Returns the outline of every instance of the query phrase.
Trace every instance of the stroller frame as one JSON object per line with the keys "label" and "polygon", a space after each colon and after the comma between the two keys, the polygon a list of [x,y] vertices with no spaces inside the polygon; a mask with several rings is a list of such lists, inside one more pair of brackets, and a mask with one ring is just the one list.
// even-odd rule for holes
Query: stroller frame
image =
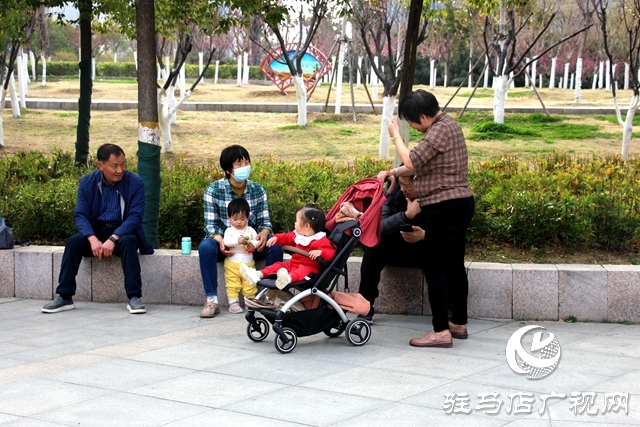
{"label": "stroller frame", "polygon": [[[274,344],[277,350],[282,353],[289,353],[296,347],[298,336],[307,336],[322,332],[331,338],[336,337],[346,331],[347,342],[355,346],[361,346],[367,343],[371,335],[371,327],[367,320],[359,318],[350,321],[344,311],[329,294],[334,290],[340,277],[344,277],[345,288],[348,292],[348,282],[347,259],[358,242],[361,234],[360,224],[356,219],[337,225],[328,238],[336,244],[337,250],[332,260],[328,262],[318,258],[321,267],[321,271],[308,280],[292,283],[286,286],[284,290],[294,288],[301,291],[285,303],[279,310],[267,309],[249,308],[245,316],[248,323],[247,328],[247,335],[252,341],[257,342],[263,341],[269,334],[269,321],[273,324],[272,328],[275,333]],[[295,323],[289,324],[290,319],[305,312],[311,313],[315,310],[319,310],[319,325],[306,325],[308,329],[296,328]],[[289,312],[292,306],[306,297],[314,294],[321,299],[319,307],[298,312]],[[264,288],[257,294],[256,299],[261,300],[270,289],[277,289],[273,279],[263,279],[257,283]],[[296,248],[284,247],[285,250],[304,253]],[[350,236],[345,233],[346,229],[352,231]],[[321,311],[332,309],[333,313]],[[265,317],[256,317],[256,312]]]}

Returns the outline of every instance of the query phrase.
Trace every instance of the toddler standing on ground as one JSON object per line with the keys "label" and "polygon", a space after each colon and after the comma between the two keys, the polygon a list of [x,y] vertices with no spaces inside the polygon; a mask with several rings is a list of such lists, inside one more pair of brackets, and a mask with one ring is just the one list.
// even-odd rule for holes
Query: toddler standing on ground
{"label": "toddler standing on ground", "polygon": [[238,314],[243,312],[238,301],[240,290],[244,297],[253,298],[257,292],[257,288],[255,284],[243,279],[239,269],[241,265],[255,266],[253,258],[253,252],[257,244],[256,238],[257,234],[255,230],[247,224],[250,213],[250,207],[248,203],[245,199],[239,198],[233,200],[229,203],[227,208],[229,220],[232,225],[225,230],[223,241],[224,245],[233,252],[232,256],[225,258],[224,263],[224,270],[227,293],[229,301],[229,312]]}
{"label": "toddler standing on ground", "polygon": [[276,274],[276,285],[278,289],[284,289],[289,283],[301,281],[311,273],[318,273],[321,265],[316,261],[319,256],[326,261],[330,261],[335,253],[335,249],[323,230],[327,221],[324,213],[316,204],[308,204],[296,210],[296,219],[294,231],[286,233],[277,233],[266,242],[269,247],[275,244],[293,246],[310,253],[310,258],[294,252],[290,262],[277,262],[259,271],[248,264],[241,264],[240,269],[241,275],[249,282],[254,285],[260,280],[270,275]]}

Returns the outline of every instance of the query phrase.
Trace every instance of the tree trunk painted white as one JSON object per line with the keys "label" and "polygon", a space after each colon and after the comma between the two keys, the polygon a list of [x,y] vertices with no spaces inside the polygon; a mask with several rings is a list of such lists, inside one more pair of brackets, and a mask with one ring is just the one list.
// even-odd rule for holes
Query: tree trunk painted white
{"label": "tree trunk painted white", "polygon": [[[167,94],[167,105],[168,111],[169,111],[173,110],[176,104],[175,93],[175,86],[171,85],[168,89]],[[177,118],[175,113],[169,116],[168,121],[170,125],[174,124],[177,122]]]}
{"label": "tree trunk painted white", "polygon": [[575,75],[573,72],[570,77],[570,89],[574,89],[575,87],[574,83]]}
{"label": "tree trunk painted white", "polygon": [[158,94],[158,122],[163,143],[163,150],[166,154],[172,152],[172,140],[171,125],[176,123],[171,119],[176,117],[177,109],[191,96],[191,91],[187,90],[181,97],[177,103],[173,99],[173,107],[170,106],[170,95],[174,88],[170,87],[168,93],[163,89],[160,90]]}
{"label": "tree trunk painted white", "polygon": [[602,89],[603,87],[603,80],[604,62],[602,61],[599,62],[598,79],[598,89]]}
{"label": "tree trunk painted white", "polygon": [[560,77],[559,80],[558,88],[564,88],[564,84],[563,77]]}
{"label": "tree trunk painted white", "polygon": [[430,89],[433,89],[435,85],[435,80],[434,76],[435,72],[435,61],[434,59],[430,59],[430,80],[429,85]]}
{"label": "tree trunk painted white", "polygon": [[[626,118],[623,124],[623,138],[621,154],[623,159],[626,161],[629,160],[629,155],[630,143],[632,135],[633,127],[633,120],[636,112],[639,106],[639,96],[634,94],[630,102],[629,107],[627,111]],[[617,104],[616,102],[616,110],[617,108]]]}
{"label": "tree trunk painted white", "polygon": [[510,88],[515,88],[514,75],[514,73],[512,72],[510,72],[509,77],[511,81],[510,86]]}
{"label": "tree trunk painted white", "polygon": [[162,76],[163,84],[166,84],[167,79],[168,79],[171,68],[170,60],[169,56],[165,56],[165,61],[164,59],[165,65],[165,66],[163,70],[162,71]]}
{"label": "tree trunk painted white", "polygon": [[296,91],[296,95],[298,110],[298,126],[306,126],[307,122],[307,115],[306,86],[302,76],[294,76],[293,80]]}
{"label": "tree trunk painted white", "polygon": [[510,82],[508,76],[502,75],[494,78],[494,99],[493,106],[494,118],[494,122],[500,124],[504,124],[505,104],[506,97]]}
{"label": "tree trunk painted white", "polygon": [[[613,81],[610,82],[610,90],[612,85],[616,84],[616,68],[617,64],[613,64],[612,69],[612,75]],[[617,85],[616,87],[615,85],[616,90],[618,89]]]}
{"label": "tree trunk painted white", "polygon": [[[3,84],[0,90],[0,113],[3,111],[5,107],[6,91],[4,88]],[[0,114],[0,147],[4,147],[3,130],[3,121],[2,114]]]}
{"label": "tree trunk painted white", "polygon": [[[372,67],[370,75],[372,88],[372,96],[373,100],[379,100],[378,81],[377,75],[375,72]],[[376,68],[378,67],[379,60],[375,56],[374,61]]]}
{"label": "tree trunk painted white", "polygon": [[483,87],[484,89],[488,89],[488,84],[490,71],[488,67],[488,55],[485,55],[485,69]]}
{"label": "tree trunk painted white", "polygon": [[[530,66],[527,66],[526,68],[525,77],[525,87],[530,87],[531,85],[529,80],[530,70]],[[530,58],[526,57],[525,60],[525,61],[527,64],[530,60]]]}
{"label": "tree trunk painted white", "polygon": [[199,50],[198,55],[198,63],[199,75],[201,75],[203,71],[203,58],[204,52],[200,52]]}
{"label": "tree trunk painted white", "polygon": [[395,107],[395,96],[383,96],[383,101],[382,118],[380,131],[379,154],[380,159],[389,159],[389,137],[388,126],[392,119]]}
{"label": "tree trunk painted white", "polygon": [[598,76],[597,72],[596,74],[593,75],[592,90],[595,90],[597,86]]}
{"label": "tree trunk painted white", "polygon": [[248,61],[248,53],[244,51],[243,56],[243,84],[248,84],[249,82],[249,70],[250,72]]}
{"label": "tree trunk painted white", "polygon": [[629,88],[629,75],[630,67],[628,63],[625,63],[624,80],[624,90],[628,90]]}
{"label": "tree trunk painted white", "polygon": [[44,52],[41,53],[42,73],[42,81],[41,86],[46,86],[46,64],[47,62],[45,57]]}
{"label": "tree trunk painted white", "polygon": [[31,81],[31,80],[29,76],[29,68],[28,64],[29,60],[29,57],[27,53],[23,51],[22,53],[24,70],[23,70],[25,78],[25,88]]}
{"label": "tree trunk painted white", "polygon": [[117,52],[114,52],[114,56],[113,60],[114,64],[116,62],[118,62],[117,59]]}
{"label": "tree trunk painted white", "polygon": [[96,61],[94,56],[91,61],[92,70],[91,75],[92,80],[95,80],[96,74]]}
{"label": "tree trunk painted white", "polygon": [[218,83],[218,78],[219,62],[221,61],[217,60],[215,62],[214,85]]}
{"label": "tree trunk painted white", "polygon": [[583,62],[582,58],[577,58],[576,64],[575,81],[574,101],[577,103],[581,103],[581,97],[582,75],[582,68]]}
{"label": "tree trunk painted white", "polygon": [[238,55],[237,58],[237,85],[239,88],[242,84],[242,55]]}
{"label": "tree trunk painted white", "polygon": [[606,91],[610,91],[611,89],[611,76],[609,71],[610,69],[610,62],[611,61],[607,60],[605,66],[605,89]]}
{"label": "tree trunk painted white", "polygon": [[[137,55],[137,51],[134,50],[133,52],[134,62],[136,70],[138,69]],[[158,79],[156,80],[159,80],[159,76]]]}
{"label": "tree trunk painted white", "polygon": [[444,87],[446,88],[448,84],[448,64],[445,60],[444,67],[443,86]]}
{"label": "tree trunk painted white", "polygon": [[[341,103],[342,89],[344,66],[344,59],[346,47],[346,43],[342,42],[344,43],[340,43],[340,47],[338,57],[336,83],[336,92],[335,105],[334,114],[341,114]],[[346,22],[346,15],[344,21],[342,22]],[[344,32],[344,25],[343,27],[343,34]]]}
{"label": "tree trunk painted white", "polygon": [[163,146],[163,151],[169,154],[172,150],[171,122],[169,114],[170,109],[168,103],[168,93],[163,89],[161,89],[158,94],[158,123]]}
{"label": "tree trunk painted white", "polygon": [[29,51],[29,59],[31,66],[32,78],[31,80],[35,82],[37,79],[36,65],[35,56],[33,52],[31,51]]}
{"label": "tree trunk painted white", "polygon": [[[140,122],[138,125],[138,141],[152,145],[159,146],[160,144],[160,133],[159,128],[152,128],[145,126]],[[145,122],[146,124],[150,124],[150,122]]]}
{"label": "tree trunk painted white", "polygon": [[535,86],[537,79],[537,60],[535,61],[533,61],[531,65],[531,72],[532,86]]}
{"label": "tree trunk painted white", "polygon": [[473,66],[473,56],[474,46],[473,39],[471,39],[470,42],[468,64],[468,87],[470,90],[473,86],[473,78],[472,74]]}
{"label": "tree trunk painted white", "polygon": [[11,101],[12,110],[12,114],[14,118],[20,118],[20,106],[17,95],[15,85],[14,73],[13,72],[9,78],[9,90]]}
{"label": "tree trunk painted white", "polygon": [[24,58],[21,54],[18,54],[17,59],[18,81],[19,103],[20,108],[26,108],[26,83],[25,70],[23,66],[23,62]]}
{"label": "tree trunk painted white", "polygon": [[434,69],[434,87],[437,86],[437,77],[438,69],[437,65]]}
{"label": "tree trunk painted white", "polygon": [[178,78],[178,85],[180,92],[180,97],[181,99],[184,95],[186,91],[186,84],[185,79],[186,81],[186,73],[185,66],[184,62],[179,71]]}
{"label": "tree trunk painted white", "polygon": [[565,64],[564,71],[564,76],[563,89],[567,89],[568,84],[569,80],[569,75],[570,63],[566,62]]}
{"label": "tree trunk painted white", "polygon": [[549,87],[550,91],[555,89],[555,79],[556,69],[557,57],[553,57],[552,60],[550,76]]}
{"label": "tree trunk painted white", "polygon": [[[410,127],[407,121],[402,119],[397,119],[400,131],[400,135],[403,139],[405,146],[409,147],[410,135]],[[396,148],[394,155],[394,161],[393,163],[394,167],[399,167],[402,163]]]}
{"label": "tree trunk painted white", "polygon": [[[362,73],[358,72],[356,74],[356,86],[359,90],[361,83],[361,74]],[[361,70],[363,57],[359,55],[358,60],[358,69]]]}
{"label": "tree trunk painted white", "polygon": [[540,74],[539,77],[539,84],[538,86],[540,90],[543,86],[543,74]]}

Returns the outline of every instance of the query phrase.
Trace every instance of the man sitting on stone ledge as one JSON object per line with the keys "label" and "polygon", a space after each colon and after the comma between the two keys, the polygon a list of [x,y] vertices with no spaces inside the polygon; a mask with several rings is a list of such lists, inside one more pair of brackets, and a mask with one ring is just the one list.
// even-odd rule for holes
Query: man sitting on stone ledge
{"label": "man sitting on stone ledge", "polygon": [[386,265],[401,267],[421,268],[425,253],[424,242],[425,231],[421,228],[412,224],[419,223],[418,219],[421,211],[413,185],[413,176],[409,177],[389,178],[393,181],[388,190],[388,196],[382,208],[382,233],[380,242],[377,246],[370,248],[365,247],[361,267],[361,277],[359,289],[359,293],[371,303],[371,308],[367,316],[357,316],[373,323],[374,301],[379,295],[378,287],[382,271]]}
{"label": "man sitting on stone ledge", "polygon": [[127,306],[130,313],[137,314],[146,313],[146,309],[141,300],[141,272],[138,254],[138,248],[141,254],[152,254],[154,251],[147,241],[142,226],[145,202],[144,182],[138,175],[126,170],[125,152],[118,146],[113,144],[104,144],[97,150],[98,170],[82,177],[79,185],[74,217],[79,233],[71,237],[66,244],[62,260],[58,286],[55,292],[60,295],[41,309],[45,313],[54,313],[75,308],[72,298],[76,291],[76,278],[83,256],[93,256],[99,259],[105,259],[115,255],[121,257],[124,276],[124,285],[129,302]]}

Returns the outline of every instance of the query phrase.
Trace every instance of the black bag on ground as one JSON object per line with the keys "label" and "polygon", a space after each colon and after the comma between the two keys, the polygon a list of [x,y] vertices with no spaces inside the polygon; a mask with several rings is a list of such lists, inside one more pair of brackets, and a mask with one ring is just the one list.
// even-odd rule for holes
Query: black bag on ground
{"label": "black bag on ground", "polygon": [[0,249],[12,249],[14,246],[14,242],[13,233],[10,228],[6,226],[4,218],[0,216]]}

